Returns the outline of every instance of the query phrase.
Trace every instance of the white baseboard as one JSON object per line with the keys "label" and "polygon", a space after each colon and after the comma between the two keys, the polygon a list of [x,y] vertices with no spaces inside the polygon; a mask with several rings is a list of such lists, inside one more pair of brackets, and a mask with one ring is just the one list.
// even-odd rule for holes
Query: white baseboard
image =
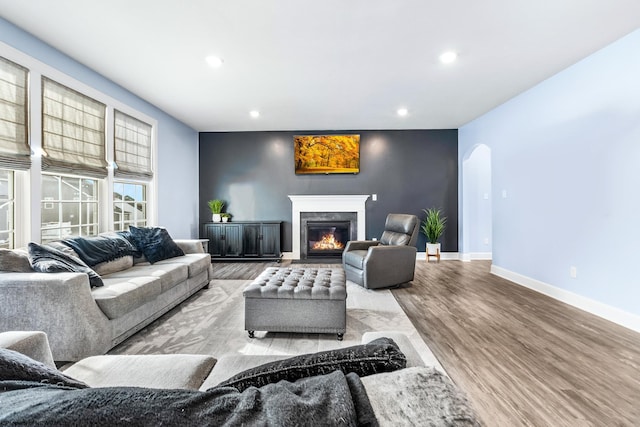
{"label": "white baseboard", "polygon": [[491,266],[491,273],[506,279],[514,283],[531,289],[592,314],[610,321],[632,330],[636,332],[640,332],[640,316],[633,314],[597,301],[528,277],[505,269],[497,266]]}
{"label": "white baseboard", "polygon": [[293,252],[283,252],[282,255],[282,259],[293,260]]}
{"label": "white baseboard", "polygon": [[492,260],[492,252],[479,252],[477,253],[461,253],[460,256],[460,260],[464,262],[469,262],[473,260]]}

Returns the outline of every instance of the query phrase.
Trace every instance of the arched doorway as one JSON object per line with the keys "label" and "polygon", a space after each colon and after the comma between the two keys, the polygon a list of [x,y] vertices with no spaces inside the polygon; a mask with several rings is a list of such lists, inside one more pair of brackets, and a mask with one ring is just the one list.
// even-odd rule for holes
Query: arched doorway
{"label": "arched doorway", "polygon": [[469,149],[463,158],[462,165],[462,218],[460,234],[461,238],[460,246],[461,260],[468,261],[475,259],[491,259],[492,253],[492,202],[491,179],[491,150],[486,144],[477,144]]}

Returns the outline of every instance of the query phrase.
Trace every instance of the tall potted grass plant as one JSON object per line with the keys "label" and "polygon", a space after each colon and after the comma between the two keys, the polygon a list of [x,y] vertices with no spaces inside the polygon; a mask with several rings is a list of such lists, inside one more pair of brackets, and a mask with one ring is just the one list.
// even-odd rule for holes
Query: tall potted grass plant
{"label": "tall potted grass plant", "polygon": [[438,241],[444,232],[446,225],[447,218],[443,216],[440,209],[431,208],[429,209],[423,209],[426,215],[425,219],[422,221],[421,228],[422,233],[426,236],[427,240],[426,250],[427,252],[427,256],[432,255],[439,257],[441,246],[440,242]]}

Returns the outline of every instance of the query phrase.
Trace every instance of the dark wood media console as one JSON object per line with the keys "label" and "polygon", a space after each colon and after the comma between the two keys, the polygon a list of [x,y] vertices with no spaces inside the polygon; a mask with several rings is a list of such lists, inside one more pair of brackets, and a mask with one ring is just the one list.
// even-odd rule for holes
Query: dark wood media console
{"label": "dark wood media console", "polygon": [[232,222],[208,222],[203,224],[202,231],[202,238],[209,240],[209,252],[213,262],[217,259],[224,260],[247,260],[258,259],[279,261],[282,257],[281,246],[281,221],[236,221]]}

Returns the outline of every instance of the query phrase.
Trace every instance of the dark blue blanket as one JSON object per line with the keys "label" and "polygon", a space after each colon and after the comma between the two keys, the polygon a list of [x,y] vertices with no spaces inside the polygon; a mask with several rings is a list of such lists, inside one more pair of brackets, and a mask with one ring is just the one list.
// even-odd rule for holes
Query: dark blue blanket
{"label": "dark blue blanket", "polygon": [[83,262],[92,267],[103,262],[107,262],[128,255],[137,255],[139,250],[128,240],[124,237],[116,233],[113,234],[87,237],[73,237],[62,240],[61,242],[75,251]]}

